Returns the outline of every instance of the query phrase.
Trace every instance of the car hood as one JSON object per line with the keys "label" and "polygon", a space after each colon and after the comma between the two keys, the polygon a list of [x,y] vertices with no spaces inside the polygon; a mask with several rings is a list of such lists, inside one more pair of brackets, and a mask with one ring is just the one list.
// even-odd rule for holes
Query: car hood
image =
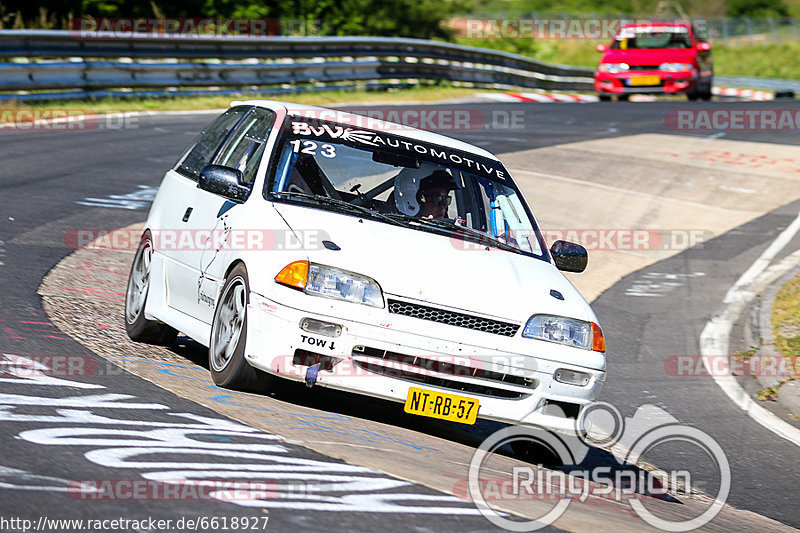
{"label": "car hood", "polygon": [[[522,323],[535,313],[547,313],[597,321],[590,307],[574,286],[550,263],[524,255],[478,245],[458,239],[341,213],[287,204],[274,204],[292,230],[321,231],[322,237],[336,244],[341,250],[331,250],[321,246],[308,246],[304,253],[310,261],[337,267],[372,277],[380,284],[385,294],[403,297],[442,306],[475,312]],[[562,294],[563,301],[550,294],[554,290]]]}
{"label": "car hood", "polygon": [[688,49],[640,49],[628,50],[612,49],[607,51],[603,56],[601,62],[606,63],[626,63],[630,65],[658,65],[665,62],[676,63],[692,63],[696,55],[695,49]]}

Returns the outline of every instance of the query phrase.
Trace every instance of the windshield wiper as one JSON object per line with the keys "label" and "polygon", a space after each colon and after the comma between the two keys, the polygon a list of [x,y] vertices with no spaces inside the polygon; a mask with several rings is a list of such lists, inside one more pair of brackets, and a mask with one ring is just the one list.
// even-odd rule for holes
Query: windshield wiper
{"label": "windshield wiper", "polygon": [[411,217],[404,215],[387,215],[391,217],[397,217],[407,221],[412,224],[425,225],[439,229],[447,230],[451,233],[459,233],[468,235],[480,244],[499,248],[508,251],[521,253],[521,250],[514,246],[500,241],[489,235],[478,230],[457,224],[448,219],[421,218]]}
{"label": "windshield wiper", "polygon": [[297,198],[315,201],[319,203],[338,207],[349,210],[353,212],[366,215],[370,217],[377,218],[402,227],[410,227],[407,222],[394,218],[364,206],[350,203],[346,201],[326,196],[295,191],[273,192],[269,193],[274,196],[280,196],[288,198]]}

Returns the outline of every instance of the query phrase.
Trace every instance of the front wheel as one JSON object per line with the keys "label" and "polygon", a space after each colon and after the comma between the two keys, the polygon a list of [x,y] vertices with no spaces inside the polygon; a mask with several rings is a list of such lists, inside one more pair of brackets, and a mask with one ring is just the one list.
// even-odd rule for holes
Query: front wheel
{"label": "front wheel", "polygon": [[247,307],[249,300],[249,283],[245,265],[239,264],[230,273],[226,279],[213,319],[209,349],[209,364],[213,380],[218,386],[234,389],[250,389],[256,384],[258,377],[257,371],[244,358],[247,327]]}
{"label": "front wheel", "polygon": [[133,341],[159,345],[168,345],[172,343],[177,335],[177,330],[165,324],[146,319],[144,311],[149,292],[150,278],[150,269],[153,250],[151,237],[148,230],[143,236],[134,258],[128,280],[125,303],[125,327],[128,335]]}

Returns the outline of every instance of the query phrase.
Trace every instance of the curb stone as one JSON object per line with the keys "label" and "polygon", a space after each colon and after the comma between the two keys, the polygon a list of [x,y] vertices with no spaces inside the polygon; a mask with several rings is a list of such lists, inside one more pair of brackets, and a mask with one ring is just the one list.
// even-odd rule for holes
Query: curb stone
{"label": "curb stone", "polygon": [[[796,267],[788,272],[769,287],[761,299],[759,309],[754,310],[755,317],[758,327],[758,333],[762,341],[757,355],[780,356],[774,346],[774,341],[770,319],[776,294],[782,287],[800,271],[800,267]],[[782,385],[777,396],[777,401],[795,415],[800,415],[800,381],[789,381]],[[774,387],[780,380],[775,376],[758,376],[757,380],[761,387]]]}

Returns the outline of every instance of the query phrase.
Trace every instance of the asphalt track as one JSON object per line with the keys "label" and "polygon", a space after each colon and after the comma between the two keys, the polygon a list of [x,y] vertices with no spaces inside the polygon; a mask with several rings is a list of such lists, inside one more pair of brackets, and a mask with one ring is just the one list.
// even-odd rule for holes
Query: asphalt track
{"label": "asphalt track", "polygon": [[[796,487],[800,485],[797,447],[772,435],[737,410],[710,381],[678,381],[664,377],[664,357],[677,354],[700,354],[697,340],[701,330],[735,280],[797,214],[800,204],[780,208],[713,240],[700,250],[691,249],[627,277],[601,295],[593,304],[609,338],[609,379],[601,397],[631,416],[634,407],[647,403],[660,405],[682,422],[701,428],[722,444],[734,470],[729,503],[800,528]],[[89,131],[0,131],[0,188],[3,200],[0,221],[0,286],[0,353],[20,356],[63,354],[92,356],[84,347],[55,328],[44,314],[36,291],[44,275],[71,250],[64,246],[64,231],[76,228],[119,228],[144,219],[148,204],[135,196],[119,197],[158,185],[163,173],[193,136],[210,118],[208,114],[139,118],[133,128]],[[64,488],[70,481],[120,478],[120,473],[83,459],[68,447],[50,446],[45,450],[20,434],[28,430],[51,427],[35,417],[50,416],[63,400],[15,408],[30,418],[16,420],[3,409],[2,454],[0,476],[3,516],[25,517],[37,521],[43,514],[52,518],[245,516],[240,508],[206,500],[199,511],[195,502],[169,501],[94,502],[79,506],[64,490],[43,490],[44,486]],[[578,141],[644,133],[676,133],[665,128],[664,116],[676,103],[661,102],[644,104],[468,104],[483,113],[524,111],[524,129],[446,132],[499,154]],[[120,401],[167,405],[170,411],[220,419],[217,414],[124,372],[77,380],[103,385],[105,389],[70,389],[70,394],[127,393],[133,398]],[[371,532],[386,525],[387,515],[365,512],[328,513],[312,511],[270,513],[268,530],[286,530],[293,527]],[[401,514],[391,519],[392,530],[475,531],[494,529],[479,516]],[[632,299],[625,294],[631,284],[649,272],[676,274],[686,281],[662,299]],[[0,384],[2,394],[63,398],[63,389],[6,377]],[[800,145],[797,131],[776,132],[725,132],[726,139]],[[135,411],[137,420],[167,423],[164,409],[122,410],[114,418]],[[657,461],[661,468],[684,467],[694,459],[666,454]],[[331,463],[330,459],[305,449],[288,445],[293,456]],[[746,103],[747,109],[797,109],[796,103]],[[426,496],[442,496],[414,483],[403,492]],[[228,435],[231,443],[251,443],[244,435]],[[81,454],[97,445],[76,445]],[[796,239],[782,255],[800,247]],[[704,271],[702,280],[684,275]],[[701,139],[718,133],[693,133]],[[166,450],[160,460],[176,458]],[[263,516],[256,507],[248,516]]]}

